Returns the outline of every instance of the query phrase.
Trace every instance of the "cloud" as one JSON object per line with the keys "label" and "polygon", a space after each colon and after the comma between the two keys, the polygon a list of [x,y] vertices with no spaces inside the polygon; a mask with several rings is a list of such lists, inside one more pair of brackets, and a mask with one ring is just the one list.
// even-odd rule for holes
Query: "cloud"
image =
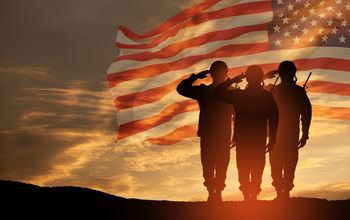
{"label": "cloud", "polygon": [[346,132],[350,130],[350,124],[346,122],[343,121],[345,120],[339,120],[331,119],[333,120],[322,118],[313,118],[311,123],[310,130],[310,139],[313,138],[318,139],[316,138],[322,137],[328,135],[337,134],[341,132]]}
{"label": "cloud", "polygon": [[192,162],[191,159],[194,156],[199,156],[200,148],[199,147],[197,138],[193,138],[190,140],[182,141],[178,143],[168,147],[153,146],[148,144],[146,144],[150,146],[138,150],[139,151],[123,157],[124,165],[125,163],[124,169],[129,171],[144,172],[148,171],[165,170],[170,168],[175,169],[180,169],[187,166],[191,165]]}
{"label": "cloud", "polygon": [[24,66],[20,67],[0,67],[0,72],[11,73],[20,75],[25,77],[36,76],[47,76],[50,71],[51,71],[50,68],[37,66]]}
{"label": "cloud", "polygon": [[[21,99],[16,101],[17,109],[23,110],[18,113],[17,118],[12,123],[10,128],[1,130],[1,147],[0,178],[24,181],[40,185],[53,185],[58,181],[73,179],[76,175],[83,176],[79,171],[85,169],[88,165],[97,161],[104,161],[103,156],[114,147],[113,141],[116,134],[116,127],[113,129],[115,109],[109,93],[106,89],[97,91],[93,91],[86,82],[81,80],[71,82],[63,88],[28,87],[20,89],[28,95],[22,95]],[[25,108],[26,104],[31,107]]]}
{"label": "cloud", "polygon": [[310,186],[310,185],[302,187],[300,187],[301,189],[296,190],[293,193],[294,196],[310,197],[317,198],[325,198],[329,200],[343,200],[350,199],[350,179],[349,181],[342,183],[329,184],[325,183],[318,184],[314,186]]}

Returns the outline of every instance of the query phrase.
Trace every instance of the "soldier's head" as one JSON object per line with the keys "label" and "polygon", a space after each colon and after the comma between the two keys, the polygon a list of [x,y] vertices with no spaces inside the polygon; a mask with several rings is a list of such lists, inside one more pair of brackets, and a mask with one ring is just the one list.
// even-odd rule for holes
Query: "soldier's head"
{"label": "soldier's head", "polygon": [[246,75],[246,79],[248,83],[248,86],[256,87],[258,86],[262,86],[263,79],[263,75],[264,75],[263,71],[261,67],[257,65],[252,65],[247,68],[245,75]]}
{"label": "soldier's head", "polygon": [[212,77],[214,82],[219,83],[221,83],[225,81],[227,77],[228,68],[225,62],[221,61],[216,61],[211,64],[210,71],[211,77]]}
{"label": "soldier's head", "polygon": [[282,82],[291,81],[293,81],[295,77],[296,73],[296,68],[295,64],[291,61],[285,61],[281,62],[278,68],[278,72]]}

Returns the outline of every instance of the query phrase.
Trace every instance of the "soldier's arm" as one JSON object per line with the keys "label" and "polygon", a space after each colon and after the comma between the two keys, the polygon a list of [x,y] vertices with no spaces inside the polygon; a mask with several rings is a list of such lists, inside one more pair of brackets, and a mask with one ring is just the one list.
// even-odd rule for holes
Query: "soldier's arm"
{"label": "soldier's arm", "polygon": [[217,99],[224,102],[231,103],[236,99],[237,94],[240,89],[233,89],[229,90],[230,86],[234,83],[238,83],[241,82],[244,77],[244,75],[242,74],[231,79],[229,78],[223,83],[219,84],[214,90],[213,92],[213,96]]}
{"label": "soldier's arm", "polygon": [[304,89],[303,91],[303,103],[301,115],[302,129],[302,138],[307,139],[309,139],[309,129],[311,121],[312,113],[312,107],[309,99]]}
{"label": "soldier's arm", "polygon": [[189,98],[196,99],[198,99],[199,95],[200,95],[199,86],[194,86],[192,85],[196,80],[200,78],[200,75],[198,74],[191,74],[191,75],[189,78],[185,79],[179,83],[177,87],[177,91],[179,94]]}

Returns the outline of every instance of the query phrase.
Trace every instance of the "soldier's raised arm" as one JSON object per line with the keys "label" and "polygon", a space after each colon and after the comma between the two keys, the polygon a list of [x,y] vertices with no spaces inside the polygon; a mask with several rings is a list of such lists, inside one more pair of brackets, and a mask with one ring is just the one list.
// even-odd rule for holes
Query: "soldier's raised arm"
{"label": "soldier's raised arm", "polygon": [[209,72],[208,69],[197,74],[190,74],[192,75],[188,78],[181,81],[177,87],[177,91],[179,94],[189,98],[196,99],[196,100],[199,98],[200,94],[200,86],[193,86],[192,84],[198,79],[202,79],[206,77],[206,76]]}
{"label": "soldier's raised arm", "polygon": [[245,76],[243,74],[230,79],[232,78],[228,78],[225,82],[220,84],[215,88],[213,92],[213,96],[217,99],[221,101],[231,103],[235,97],[236,90],[238,90],[239,89],[233,90],[228,90],[229,87],[234,83],[238,83],[242,81],[242,80]]}

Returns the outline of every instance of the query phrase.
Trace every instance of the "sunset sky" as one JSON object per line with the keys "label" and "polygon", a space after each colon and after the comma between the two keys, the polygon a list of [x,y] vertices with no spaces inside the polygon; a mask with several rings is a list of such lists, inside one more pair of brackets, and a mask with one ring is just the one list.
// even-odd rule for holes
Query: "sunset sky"
{"label": "sunset sky", "polygon": [[[115,146],[114,142],[117,136],[117,117],[115,107],[106,81],[106,70],[118,54],[115,42],[118,25],[122,25],[138,33],[143,33],[158,25],[176,13],[201,1],[171,0],[105,0],[101,1],[91,0],[30,0],[26,1],[14,0],[8,1],[0,0],[0,46],[1,123],[0,128],[0,179],[21,181],[44,186],[70,185],[93,188],[112,194],[129,198],[180,200],[190,201],[206,199],[206,190],[203,183],[199,152],[199,138],[195,137],[186,139],[171,146],[159,146],[144,142],[121,146]],[[350,121],[314,117],[311,124],[310,139],[306,146],[300,151],[294,189],[291,196],[313,197],[331,199],[350,199]],[[232,149],[223,198],[227,200],[242,200],[241,192],[238,190],[237,171],[235,164],[235,153]],[[271,185],[270,168],[267,160],[260,199],[272,199],[275,195]],[[350,98],[344,96],[341,105],[350,108]],[[345,82],[350,84],[350,74]]]}

